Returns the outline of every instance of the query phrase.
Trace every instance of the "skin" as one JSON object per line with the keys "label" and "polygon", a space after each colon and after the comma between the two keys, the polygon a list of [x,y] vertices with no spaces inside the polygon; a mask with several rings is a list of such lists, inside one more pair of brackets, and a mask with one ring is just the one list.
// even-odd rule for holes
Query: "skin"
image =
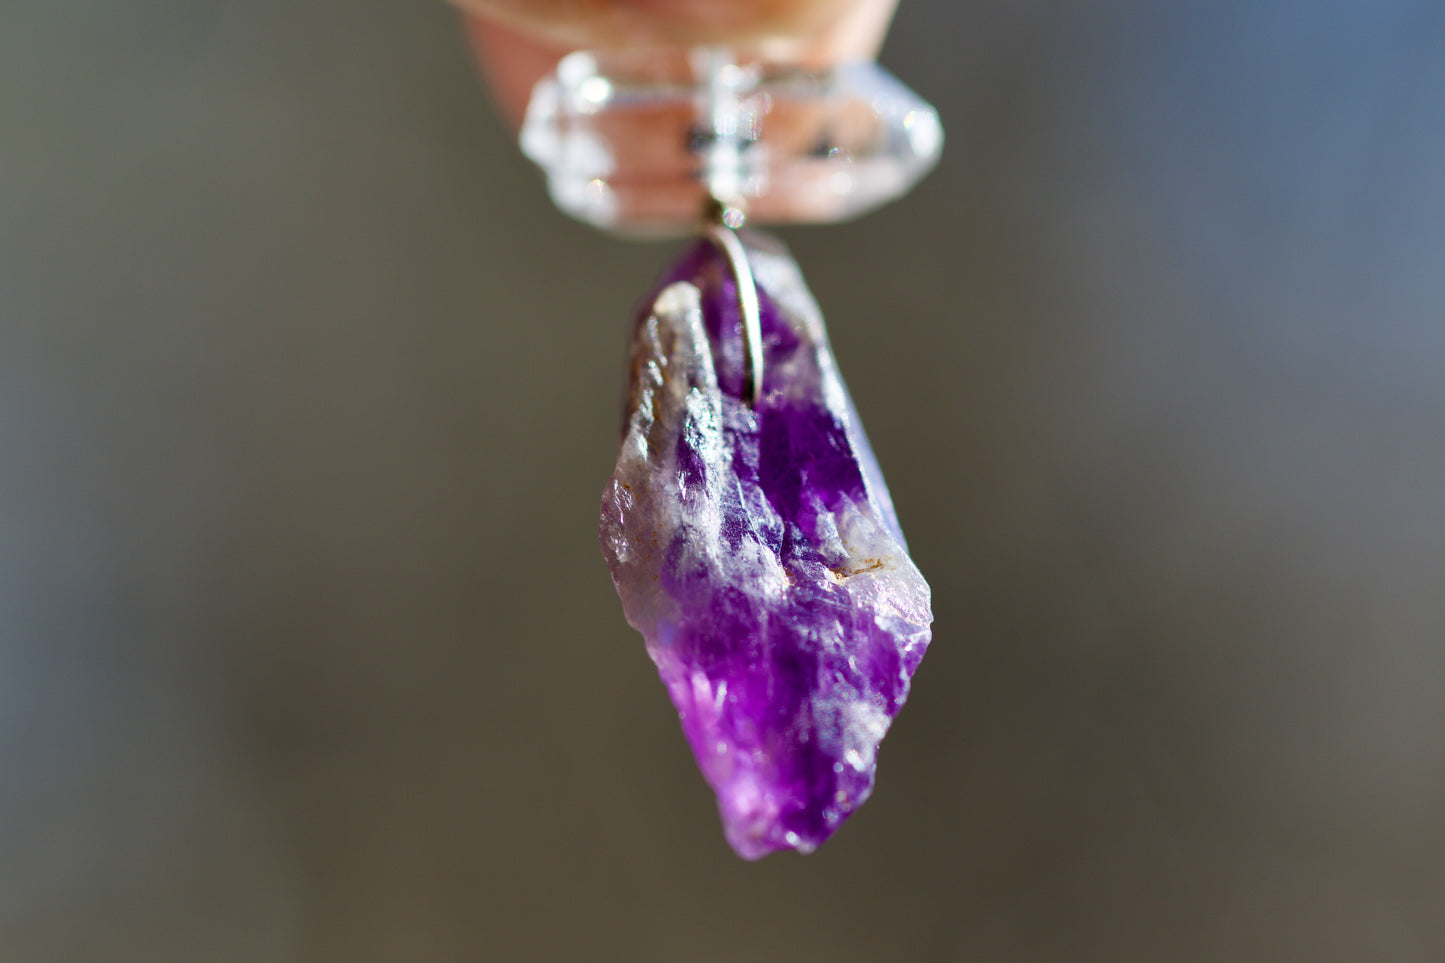
{"label": "skin", "polygon": [[469,37],[502,110],[515,126],[519,124],[532,86],[566,53],[582,48],[723,45],[752,48],[771,58],[813,65],[875,57],[898,0],[456,0],[464,9]]}

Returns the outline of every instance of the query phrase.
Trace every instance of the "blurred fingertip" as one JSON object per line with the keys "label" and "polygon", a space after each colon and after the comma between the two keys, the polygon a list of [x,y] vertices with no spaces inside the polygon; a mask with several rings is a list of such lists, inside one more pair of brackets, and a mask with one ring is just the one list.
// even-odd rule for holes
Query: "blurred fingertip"
{"label": "blurred fingertip", "polygon": [[520,128],[531,93],[537,82],[550,71],[567,51],[538,40],[501,23],[470,13],[464,13],[467,35],[483,76],[504,116],[514,129]]}

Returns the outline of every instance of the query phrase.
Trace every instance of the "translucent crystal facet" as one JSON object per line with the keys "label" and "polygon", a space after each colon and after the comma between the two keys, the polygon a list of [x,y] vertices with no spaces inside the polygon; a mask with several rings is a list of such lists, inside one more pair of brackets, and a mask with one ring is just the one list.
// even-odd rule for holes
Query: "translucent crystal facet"
{"label": "translucent crystal facet", "polygon": [[724,51],[692,50],[578,52],[567,57],[534,91],[521,136],[522,150],[545,171],[553,199],[565,213],[603,228],[644,233],[669,233],[692,228],[707,198],[743,204],[752,222],[830,222],[857,216],[903,194],[935,164],[942,146],[942,130],[935,110],[874,63],[853,63],[818,72],[762,61],[735,63]]}
{"label": "translucent crystal facet", "polygon": [[879,744],[904,701],[931,634],[930,590],[910,558],[879,469],[828,347],[820,315],[792,260],[781,249],[753,239],[745,247],[756,279],[764,356],[763,379],[754,405],[743,402],[747,360],[734,275],[728,261],[709,241],[698,241],[664,277],[637,325],[631,360],[631,388],[620,456],[602,500],[600,541],[629,622],[642,632],[704,777],[715,790],[728,842],[750,860],[784,847],[809,852],[827,838],[872,792]]}

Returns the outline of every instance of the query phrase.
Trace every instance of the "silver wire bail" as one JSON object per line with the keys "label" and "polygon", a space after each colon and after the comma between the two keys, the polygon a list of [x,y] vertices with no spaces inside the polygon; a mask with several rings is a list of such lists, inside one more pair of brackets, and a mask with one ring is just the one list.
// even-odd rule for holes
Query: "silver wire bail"
{"label": "silver wire bail", "polygon": [[716,200],[711,206],[703,233],[726,257],[736,282],[738,303],[746,357],[744,375],[743,402],[754,409],[762,389],[764,370],[760,309],[755,279],[744,247],[735,230],[744,220],[740,207]]}

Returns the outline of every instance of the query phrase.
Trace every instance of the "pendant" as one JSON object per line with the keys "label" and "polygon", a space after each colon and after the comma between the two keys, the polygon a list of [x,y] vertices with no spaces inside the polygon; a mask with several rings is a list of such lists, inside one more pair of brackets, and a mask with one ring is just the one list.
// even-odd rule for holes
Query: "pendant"
{"label": "pendant", "polygon": [[[522,142],[545,169],[560,207],[601,226],[638,230],[672,229],[705,205],[710,213],[695,239],[654,285],[634,326],[620,455],[601,502],[600,541],[626,616],[642,634],[704,777],[715,791],[727,840],[740,857],[755,859],[782,848],[812,852],[872,793],[880,742],[900,709],[931,636],[930,589],[912,561],[876,461],[828,345],[822,316],[788,252],[766,235],[740,231],[743,204],[784,220],[832,219],[856,213],[902,191],[931,164],[940,143],[936,114],[871,64],[822,77],[694,53],[687,59],[689,84],[667,83],[617,64],[604,71],[595,54],[571,55],[537,91]],[[795,149],[799,123],[808,135],[808,150]]]}

